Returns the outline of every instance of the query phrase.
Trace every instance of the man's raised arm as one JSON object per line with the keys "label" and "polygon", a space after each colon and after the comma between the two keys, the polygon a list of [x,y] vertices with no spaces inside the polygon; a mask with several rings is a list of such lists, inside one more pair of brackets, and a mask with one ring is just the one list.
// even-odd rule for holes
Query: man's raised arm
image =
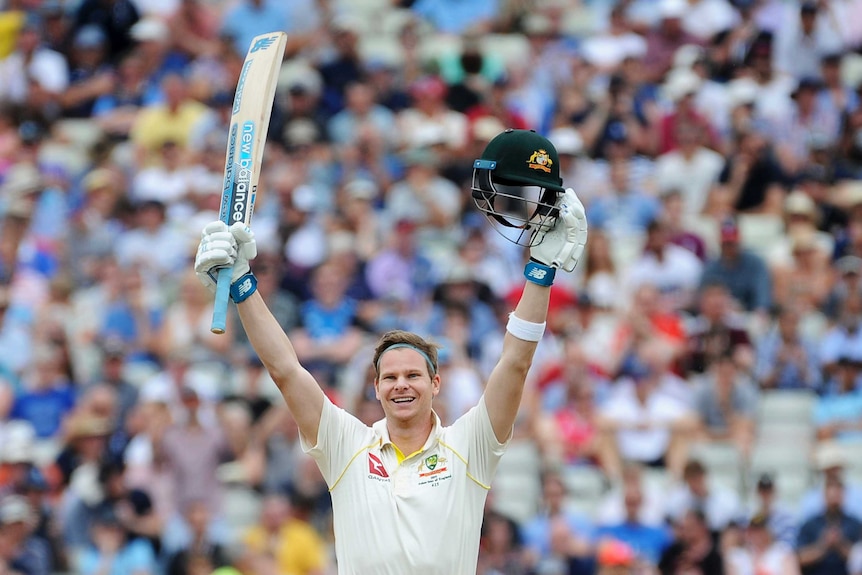
{"label": "man's raised arm", "polygon": [[587,237],[587,223],[583,206],[572,189],[567,189],[559,198],[557,204],[559,215],[552,229],[546,233],[544,239],[530,249],[530,260],[527,264],[524,272],[527,283],[518,304],[509,317],[501,357],[490,376],[486,388],[484,398],[494,432],[499,442],[505,442],[510,435],[520,404],[527,373],[531,367],[534,353],[545,328],[551,285],[558,267],[568,272],[573,271],[584,249]]}
{"label": "man's raised arm", "polygon": [[229,228],[222,221],[215,221],[204,227],[195,262],[195,270],[202,282],[214,292],[215,286],[215,269],[224,266],[233,266],[233,275],[231,281],[231,297],[236,303],[242,323],[250,342],[269,374],[280,390],[306,442],[311,445],[316,445],[319,425],[325,397],[321,388],[312,376],[300,363],[290,341],[256,289],[256,281],[250,272],[249,261],[256,256],[256,245],[252,231],[239,222]]}

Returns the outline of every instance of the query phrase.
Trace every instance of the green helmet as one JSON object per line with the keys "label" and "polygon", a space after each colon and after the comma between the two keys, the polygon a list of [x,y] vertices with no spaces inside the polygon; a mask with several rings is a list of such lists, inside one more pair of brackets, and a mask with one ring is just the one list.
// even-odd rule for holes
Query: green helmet
{"label": "green helmet", "polygon": [[559,156],[553,143],[533,130],[508,129],[493,138],[486,146],[480,158],[474,161],[473,168],[472,197],[478,209],[486,215],[496,230],[515,243],[528,246],[537,244],[544,236],[543,232],[552,228],[558,212],[555,206],[558,195],[565,191],[560,175]]}
{"label": "green helmet", "polygon": [[480,159],[497,163],[491,175],[495,182],[537,186],[559,192],[564,192],[559,171],[559,157],[555,146],[546,138],[531,130],[521,130],[509,129],[494,137],[486,146]]}

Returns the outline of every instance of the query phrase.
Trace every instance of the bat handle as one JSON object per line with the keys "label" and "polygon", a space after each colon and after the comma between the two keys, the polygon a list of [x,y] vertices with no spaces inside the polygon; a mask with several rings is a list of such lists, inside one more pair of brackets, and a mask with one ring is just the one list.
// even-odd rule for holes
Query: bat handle
{"label": "bat handle", "polygon": [[223,267],[218,270],[217,282],[214,305],[213,316],[211,326],[211,331],[216,334],[221,334],[225,333],[228,306],[230,294],[230,288],[232,273],[232,267]]}

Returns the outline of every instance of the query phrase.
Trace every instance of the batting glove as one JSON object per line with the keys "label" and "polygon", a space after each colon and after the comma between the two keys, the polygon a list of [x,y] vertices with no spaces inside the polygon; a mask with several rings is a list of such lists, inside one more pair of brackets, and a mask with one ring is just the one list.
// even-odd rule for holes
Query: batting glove
{"label": "batting glove", "polygon": [[249,261],[257,255],[256,243],[253,232],[243,222],[237,222],[229,227],[223,222],[219,220],[208,224],[203,228],[196,256],[194,269],[199,279],[211,292],[215,293],[217,280],[217,268],[233,266],[231,277],[232,284],[250,271]]}
{"label": "batting glove", "polygon": [[557,202],[559,213],[553,228],[544,234],[544,238],[530,249],[531,259],[543,265],[553,268],[559,268],[569,272],[574,270],[584,250],[587,239],[588,229],[584,206],[570,187],[559,198]]}

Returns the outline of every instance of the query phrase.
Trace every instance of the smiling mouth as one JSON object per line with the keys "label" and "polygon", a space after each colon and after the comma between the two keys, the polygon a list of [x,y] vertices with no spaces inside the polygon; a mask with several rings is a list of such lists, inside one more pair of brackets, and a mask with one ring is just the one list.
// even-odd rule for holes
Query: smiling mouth
{"label": "smiling mouth", "polygon": [[396,398],[392,400],[393,402],[399,404],[403,404],[413,402],[415,398]]}

